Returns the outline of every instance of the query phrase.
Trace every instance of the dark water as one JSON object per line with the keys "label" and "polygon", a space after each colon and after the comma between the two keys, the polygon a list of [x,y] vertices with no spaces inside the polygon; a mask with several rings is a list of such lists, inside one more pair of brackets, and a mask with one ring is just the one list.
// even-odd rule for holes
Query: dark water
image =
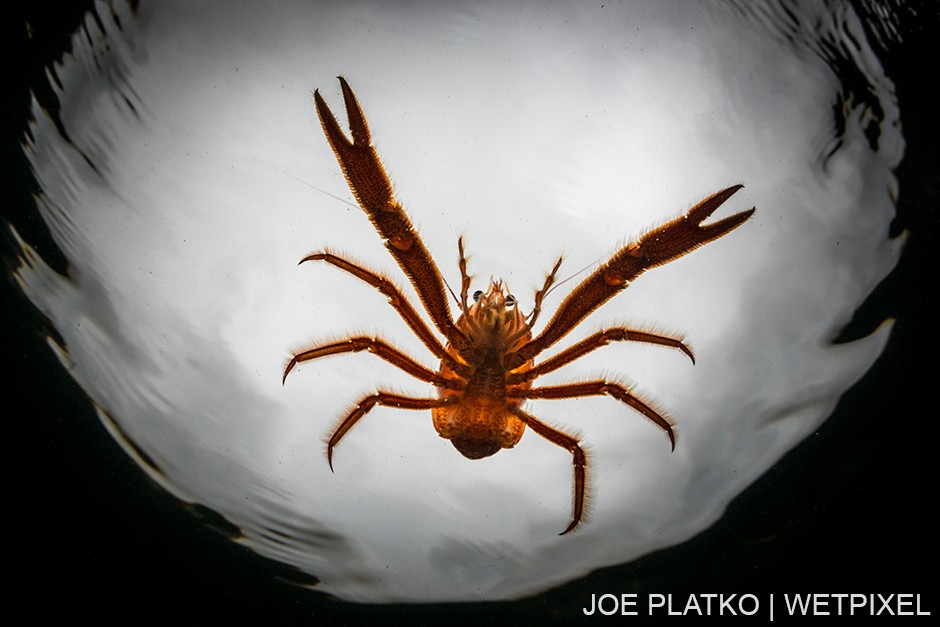
{"label": "dark water", "polygon": [[[654,355],[641,372],[630,366],[616,366],[666,405],[680,424],[699,421],[684,430],[686,449],[679,457],[660,456],[656,451],[627,452],[611,438],[645,438],[642,421],[613,417],[608,427],[568,421],[586,435],[598,457],[599,486],[592,525],[566,545],[551,532],[567,516],[568,468],[565,458],[540,445],[505,453],[491,476],[480,470],[477,493],[444,477],[453,453],[435,439],[426,420],[411,416],[398,422],[420,433],[405,432],[400,442],[389,440],[389,433],[356,431],[359,442],[343,447],[345,478],[325,476],[320,441],[336,416],[361,388],[337,392],[336,409],[324,411],[325,419],[309,420],[310,401],[294,395],[324,376],[309,368],[293,389],[280,389],[275,372],[291,344],[310,338],[309,319],[299,318],[290,330],[277,316],[307,306],[301,290],[310,290],[311,282],[297,279],[296,258],[314,247],[347,236],[352,243],[369,236],[368,227],[356,232],[361,216],[348,210],[350,235],[344,235],[345,223],[329,222],[329,234],[320,234],[325,222],[292,223],[307,202],[338,209],[304,188],[277,195],[266,190],[287,188],[294,182],[281,173],[308,175],[304,160],[319,139],[311,119],[310,150],[303,142],[291,147],[291,123],[284,135],[269,118],[252,117],[252,112],[291,107],[294,99],[271,97],[269,91],[241,94],[240,107],[220,111],[215,103],[228,101],[232,80],[214,72],[220,67],[239,73],[255,72],[268,78],[272,72],[265,59],[274,59],[285,80],[297,80],[307,92],[311,85],[329,86],[327,77],[341,61],[314,59],[330,67],[296,78],[283,59],[305,59],[285,35],[271,45],[263,28],[256,30],[257,40],[232,39],[231,29],[241,24],[237,15],[221,21],[218,34],[155,17],[136,26],[124,19],[124,35],[133,43],[138,27],[147,44],[116,56],[121,61],[110,64],[104,46],[99,46],[102,64],[86,56],[87,72],[104,80],[104,89],[59,70],[64,86],[62,121],[71,142],[38,142],[33,162],[45,191],[46,223],[68,260],[69,281],[61,281],[33,261],[36,272],[24,272],[34,301],[53,322],[75,368],[72,374],[97,401],[109,431],[157,482],[197,508],[209,521],[264,554],[301,569],[271,565],[226,544],[187,519],[172,498],[148,484],[141,473],[97,429],[80,396],[49,397],[66,383],[33,332],[27,343],[28,367],[37,367],[41,377],[30,379],[33,403],[49,404],[39,413],[43,425],[29,427],[23,445],[35,444],[51,452],[49,470],[29,488],[31,503],[42,504],[63,500],[74,507],[59,509],[49,506],[55,517],[44,519],[35,543],[54,573],[77,562],[96,581],[112,581],[111,555],[125,555],[127,573],[141,573],[160,590],[193,593],[187,585],[175,585],[181,576],[224,596],[242,586],[254,587],[256,569],[263,572],[258,595],[237,595],[249,607],[264,607],[270,595],[292,597],[294,593],[271,582],[279,575],[309,583],[321,578],[331,591],[363,600],[464,598],[514,596],[684,539],[707,527],[733,495],[756,478],[770,463],[820,423],[848,384],[867,369],[867,364],[838,374],[845,358],[830,357],[841,350],[825,346],[846,322],[891,263],[894,252],[885,236],[894,212],[872,190],[889,199],[897,191],[890,174],[906,141],[908,160],[918,143],[908,132],[901,81],[897,89],[899,109],[894,109],[895,60],[903,48],[889,32],[890,20],[877,29],[889,51],[881,50],[873,33],[837,12],[842,21],[815,23],[789,11],[766,11],[747,15],[733,9],[718,9],[697,24],[701,43],[725,29],[756,29],[769,35],[721,45],[695,44],[702,68],[730,68],[741,60],[782,59],[770,66],[795,79],[775,90],[747,88],[762,82],[752,77],[728,81],[719,92],[728,99],[700,96],[676,107],[677,112],[723,103],[725,108],[704,127],[696,125],[696,111],[674,131],[660,119],[673,89],[666,77],[661,98],[646,116],[602,118],[593,126],[559,125],[558,133],[596,133],[581,149],[570,147],[561,166],[567,178],[527,167],[525,153],[508,147],[507,167],[520,170],[513,179],[526,191],[531,176],[546,197],[528,201],[543,207],[552,198],[560,219],[587,203],[598,213],[578,216],[584,235],[573,228],[561,240],[546,232],[530,254],[540,262],[514,280],[522,285],[535,285],[558,249],[595,250],[569,262],[572,269],[583,267],[623,238],[661,219],[653,215],[607,239],[592,234],[591,222],[605,231],[613,214],[604,213],[603,199],[581,199],[600,181],[613,177],[605,152],[598,157],[593,147],[623,124],[626,130],[648,127],[646,136],[634,138],[635,144],[648,148],[658,137],[663,147],[635,155],[628,149],[612,149],[612,154],[639,174],[623,178],[645,180],[654,175],[641,173],[646,160],[659,179],[662,169],[657,159],[673,165],[672,178],[692,179],[694,191],[678,190],[679,200],[652,198],[673,208],[666,218],[711,190],[704,187],[714,178],[738,177],[748,183],[749,203],[759,206],[761,222],[750,239],[725,250],[734,263],[703,259],[702,280],[733,267],[737,283],[720,298],[694,300],[703,325],[664,310],[619,309],[613,318],[645,321],[686,331],[700,355],[717,354],[719,346],[726,349],[697,382],[683,384],[670,377],[656,384],[658,373],[686,366]],[[844,340],[865,337],[888,314],[899,318],[886,356],[844,402],[842,408],[801,451],[784,459],[781,469],[762,480],[723,521],[693,543],[550,593],[551,604],[562,603],[562,616],[579,608],[593,592],[704,590],[717,579],[726,589],[743,592],[752,585],[768,591],[782,591],[796,577],[808,577],[814,591],[862,585],[861,592],[881,592],[905,580],[899,572],[873,583],[857,579],[858,563],[879,563],[878,572],[890,572],[896,541],[877,541],[887,523],[917,515],[917,504],[903,482],[918,473],[898,464],[882,464],[882,459],[902,459],[910,465],[918,458],[908,453],[910,427],[902,410],[905,388],[914,378],[903,376],[902,342],[918,319],[917,302],[889,282],[842,334]],[[237,64],[209,62],[202,77],[181,87],[180,74],[169,72],[175,91],[161,101],[144,87],[159,85],[159,46],[164,37],[180,37],[191,49],[175,43],[168,55],[179,67],[209,50],[249,49]],[[408,203],[440,206],[422,181],[408,182],[408,172],[420,171],[422,161],[441,161],[430,147],[414,155],[388,154],[398,186],[420,190]],[[610,468],[632,477],[643,474],[623,467],[623,455],[629,454],[633,464],[664,464],[665,473],[681,471],[672,487],[648,494],[641,483],[623,483]],[[558,472],[547,479],[551,489],[493,494],[484,488],[501,477],[521,474],[550,455],[538,472]],[[478,262],[486,269],[519,266],[506,244],[500,246],[501,229],[470,233],[480,240]],[[447,218],[444,225],[426,223],[443,215],[443,210],[422,218],[422,232],[451,254],[453,234],[471,220]],[[65,263],[44,242],[43,231],[32,218],[10,219],[26,241],[39,243],[42,256],[61,271]],[[907,227],[912,233],[905,255],[916,254],[920,183],[914,183],[909,213],[895,222],[894,232]],[[538,57],[535,66],[523,72],[546,94],[545,82],[574,72]],[[557,121],[557,112],[585,105],[574,96],[570,103],[539,99],[518,105]],[[60,540],[76,519],[97,546],[77,561],[73,542]],[[334,366],[342,380],[370,380],[387,374],[365,362]],[[572,61],[609,71],[617,55],[600,45],[595,57]],[[721,325],[707,305],[717,300],[724,309],[741,307],[736,326]],[[687,18],[668,10],[647,29],[669,33]],[[678,67],[682,56],[672,50],[647,58],[647,67]],[[201,98],[210,98],[209,119],[222,119],[230,133],[221,135],[197,119],[204,114]],[[332,176],[332,188],[343,188],[323,150],[312,178]],[[428,475],[406,449],[417,445],[442,475]],[[484,524],[462,515],[471,530],[446,526],[467,503]],[[699,147],[690,164],[676,164],[670,145]],[[261,184],[239,186],[225,168],[258,173]],[[253,223],[258,206],[266,207],[262,222],[276,226],[268,236],[257,225],[240,235],[238,227]],[[472,80],[499,84],[515,75],[514,65],[494,77],[482,74]],[[678,289],[666,278],[662,291],[648,293],[655,302],[667,301]],[[472,24],[454,29],[471,41],[490,31]],[[519,58],[538,50],[542,42],[535,37],[519,42]],[[729,393],[718,394],[709,373],[739,392],[729,404]],[[383,90],[378,76],[358,79],[366,86],[362,96]],[[285,416],[285,397],[307,413],[296,421]],[[624,86],[649,85],[642,72],[631,68]],[[216,573],[213,559],[198,559],[204,545],[228,565]],[[369,117],[374,129],[405,124],[383,120],[381,109]],[[385,104],[385,109],[417,107],[404,96]],[[522,505],[502,524],[503,500]],[[544,153],[556,145],[542,130],[522,135],[545,140]],[[346,294],[342,281],[332,290],[325,276],[316,289]],[[193,182],[184,178],[186,162],[201,165]],[[245,329],[282,329],[284,338],[259,331],[257,341]],[[495,196],[504,198],[523,193],[506,184]],[[512,109],[501,113],[511,120],[509,128],[525,128],[525,120],[514,121]],[[49,125],[34,132],[37,138],[58,136]],[[120,582],[124,594],[143,594],[142,588]],[[439,13],[421,16],[432,25],[449,18]],[[620,432],[621,421],[640,422],[635,431]],[[347,294],[368,308],[371,294]],[[506,611],[525,611],[546,606],[530,602]],[[413,584],[427,574],[439,589]],[[587,367],[589,373],[616,367],[600,362]],[[505,252],[488,258],[484,241]],[[347,58],[343,72],[352,77],[356,62]],[[640,494],[639,501],[616,498],[626,491]],[[262,252],[275,251],[267,274]],[[340,312],[341,324],[328,333],[341,334],[348,320]],[[129,516],[133,534],[114,520]],[[187,147],[189,139],[206,153],[194,155]],[[369,261],[382,268],[380,246]],[[829,253],[820,266],[813,257],[820,249]],[[375,554],[375,546],[393,546],[391,554]],[[564,410],[549,410],[553,419],[565,421]],[[19,328],[33,328],[25,317],[16,317]],[[644,105],[628,100],[620,102],[626,110]],[[906,127],[902,143],[897,122],[899,114]],[[300,101],[297,119],[311,116]],[[184,553],[183,561],[165,559],[165,554]],[[864,552],[855,542],[858,533],[867,540]],[[741,374],[758,374],[763,388]],[[387,445],[379,451],[368,445],[377,439]],[[818,365],[812,366],[812,348],[820,352]],[[473,535],[482,531],[491,535],[485,543]],[[619,93],[612,87],[602,98],[613,99]],[[197,259],[209,259],[204,269],[194,267]],[[291,235],[285,236],[279,224],[290,224]],[[364,512],[344,521],[342,512]],[[389,131],[382,145],[396,145]],[[659,471],[652,476],[652,485],[662,484]],[[115,504],[118,515],[101,516]],[[669,141],[670,133],[682,135],[684,141]],[[510,216],[507,230],[520,232]],[[459,184],[447,197],[463,195]],[[125,552],[116,547],[126,543],[136,549]],[[273,277],[289,282],[272,288]],[[437,530],[442,539],[432,540],[429,529]],[[409,26],[419,30],[422,23],[416,17]],[[704,168],[699,153],[712,157]],[[915,169],[932,162],[922,156]],[[466,63],[454,51],[452,63]],[[748,254],[756,249],[769,254],[765,257]],[[121,51],[119,35],[110,44]],[[153,550],[150,536],[164,548]],[[525,482],[506,489],[526,490]],[[803,81],[803,77],[819,91],[816,95]],[[659,443],[652,434],[646,447]],[[804,155],[800,161],[787,161],[796,154]],[[701,175],[710,168],[716,169],[711,177]],[[482,214],[484,224],[497,221]],[[331,303],[317,304],[326,313]],[[708,365],[701,360],[696,375]],[[378,464],[373,472],[364,461]],[[900,198],[906,193],[901,177]],[[611,559],[620,550],[625,558]]]}

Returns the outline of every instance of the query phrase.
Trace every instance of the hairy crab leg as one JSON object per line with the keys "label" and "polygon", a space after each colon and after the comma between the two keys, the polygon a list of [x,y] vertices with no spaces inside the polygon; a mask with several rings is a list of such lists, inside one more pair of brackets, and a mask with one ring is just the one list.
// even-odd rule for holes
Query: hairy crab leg
{"label": "hairy crab leg", "polygon": [[675,450],[676,441],[675,434],[672,424],[661,414],[631,393],[628,389],[619,384],[605,381],[591,381],[581,383],[529,388],[521,388],[514,390],[512,396],[529,399],[560,399],[608,395],[628,405],[649,419],[666,432],[670,440],[673,450]]}
{"label": "hairy crab leg", "polygon": [[754,214],[754,208],[704,226],[700,224],[743,186],[735,185],[719,192],[702,201],[683,216],[653,230],[614,254],[611,259],[583,281],[568,295],[540,335],[506,358],[510,369],[518,368],[565,336],[587,316],[627,286],[643,272],[682,256],[738,227]]}
{"label": "hairy crab leg", "polygon": [[357,422],[367,413],[377,405],[414,410],[422,410],[433,409],[455,403],[454,397],[430,398],[414,398],[381,391],[361,399],[356,406],[335,430],[328,442],[327,453],[329,468],[333,471],[332,457],[334,448]]}
{"label": "hairy crab leg", "polygon": [[437,338],[401,292],[389,279],[329,252],[322,252],[309,255],[299,263],[311,261],[324,261],[347,272],[374,287],[382,294],[388,298],[388,302],[399,314],[404,321],[432,353],[453,371],[466,377],[470,372],[467,367],[453,359],[446,351]]}
{"label": "hairy crab leg", "polygon": [[549,359],[530,369],[509,374],[506,378],[506,383],[511,385],[533,380],[538,377],[558,369],[597,349],[616,341],[628,341],[653,344],[681,350],[695,363],[694,355],[690,348],[683,342],[675,338],[647,332],[621,327],[614,327],[594,334],[580,341]]}
{"label": "hairy crab leg", "polygon": [[297,364],[319,358],[338,354],[368,351],[416,378],[443,388],[458,390],[464,389],[465,385],[461,381],[450,379],[431,371],[403,353],[377,338],[361,336],[309,349],[292,357],[285,369],[281,383],[285,382],[288,375]]}
{"label": "hairy crab leg", "polygon": [[371,135],[363,113],[354,93],[344,78],[339,77],[347,113],[352,141],[342,132],[334,115],[318,91],[313,92],[320,122],[355,197],[384,241],[387,248],[412,283],[435,326],[458,351],[467,346],[467,339],[454,324],[449,308],[442,275],[412,224],[402,206],[394,196],[390,180],[371,142]]}
{"label": "hairy crab leg", "polygon": [[587,458],[577,439],[549,426],[517,407],[509,407],[510,411],[528,425],[531,429],[544,438],[570,452],[574,468],[574,497],[572,519],[566,529],[558,535],[564,535],[572,531],[581,521],[584,511],[586,484],[586,474]]}

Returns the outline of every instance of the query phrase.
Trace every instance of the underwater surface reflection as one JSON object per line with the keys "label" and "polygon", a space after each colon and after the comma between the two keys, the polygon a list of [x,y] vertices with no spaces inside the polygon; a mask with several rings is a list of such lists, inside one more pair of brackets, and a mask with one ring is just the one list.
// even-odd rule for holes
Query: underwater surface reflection
{"label": "underwater surface reflection", "polygon": [[[132,15],[120,4],[76,40],[74,54],[58,69],[61,126],[39,109],[26,152],[42,191],[36,205],[69,266],[67,275],[52,270],[23,236],[15,277],[22,290],[56,328],[52,349],[91,398],[107,430],[150,477],[183,502],[195,504],[243,545],[290,567],[294,577],[347,600],[370,602],[514,599],[686,540],[712,525],[736,496],[826,419],[844,392],[870,368],[888,342],[890,323],[835,343],[854,312],[898,262],[903,238],[888,237],[898,191],[894,173],[904,148],[894,90],[852,9],[821,16],[810,3],[802,15],[721,5],[617,6],[591,11],[444,7],[418,12],[282,4],[279,14],[256,8],[222,14],[210,8],[162,3]],[[572,340],[615,322],[683,333],[696,351],[697,365],[656,347],[610,347],[549,378],[551,384],[609,373],[624,377],[675,419],[681,439],[673,455],[656,428],[607,398],[529,405],[532,412],[581,435],[591,454],[593,516],[577,534],[559,538],[570,508],[570,457],[531,433],[517,447],[480,463],[464,460],[435,434],[426,413],[376,409],[338,447],[331,475],[321,442],[356,399],[382,385],[423,396],[428,388],[366,354],[303,365],[282,387],[283,362],[300,343],[364,332],[382,334],[432,368],[433,361],[377,294],[330,269],[295,267],[304,253],[335,247],[405,284],[360,210],[310,188],[309,184],[346,198],[346,187],[315,119],[310,92],[315,86],[335,102],[337,72],[353,81],[396,189],[452,285],[456,285],[456,237],[463,232],[479,276],[502,276],[522,295],[538,287],[560,251],[570,272],[595,264],[625,240],[676,215],[718,188],[741,181],[747,187],[719,217],[756,205],[758,214],[735,234],[645,276],[582,327]],[[566,291],[545,304],[549,314]]]}

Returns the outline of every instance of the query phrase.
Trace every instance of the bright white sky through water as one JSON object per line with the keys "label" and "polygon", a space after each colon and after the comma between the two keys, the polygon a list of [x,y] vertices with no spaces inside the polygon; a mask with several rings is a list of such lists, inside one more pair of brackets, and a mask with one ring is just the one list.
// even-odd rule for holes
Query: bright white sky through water
{"label": "bright white sky through water", "polygon": [[[857,103],[844,104],[845,130],[837,138],[832,116],[840,81],[818,55],[818,38],[848,38],[827,25],[857,28],[850,13],[787,39],[767,20],[710,5],[665,2],[587,9],[566,6],[437,3],[429,7],[280,3],[276,12],[253,4],[234,12],[209,3],[160,3],[106,25],[58,68],[67,144],[41,111],[28,152],[43,190],[42,214],[72,266],[68,280],[50,271],[24,244],[21,286],[67,341],[61,356],[119,438],[120,431],[154,462],[146,470],[173,494],[215,510],[243,530],[247,546],[319,577],[320,589],[345,599],[370,602],[517,598],[688,539],[718,520],[730,500],[826,419],[843,392],[867,371],[887,342],[889,325],[858,341],[833,346],[833,337],[897,260],[902,242],[888,239],[896,165],[904,151],[891,87],[861,36],[845,52],[868,77],[885,112],[877,153],[863,134],[872,112]],[[560,253],[565,278],[606,259],[616,248],[730,184],[747,186],[718,210],[717,219],[756,206],[756,216],[730,235],[650,273],[586,320],[559,349],[607,325],[626,324],[684,336],[697,355],[694,367],[680,352],[642,345],[611,345],[539,381],[545,384],[609,377],[627,382],[675,421],[680,439],[674,454],[661,430],[610,397],[528,403],[529,412],[581,438],[590,456],[591,516],[575,534],[559,537],[571,517],[571,455],[530,431],[515,449],[471,463],[435,434],[429,413],[376,408],[336,448],[330,474],[323,442],[357,399],[380,388],[426,397],[429,387],[366,353],[304,363],[281,385],[283,366],[292,352],[324,340],[375,332],[434,369],[434,360],[376,291],[331,267],[296,263],[307,253],[328,247],[407,284],[362,211],[329,195],[353,200],[316,119],[311,90],[317,87],[342,119],[337,73],[355,89],[398,195],[451,286],[459,286],[456,239],[463,234],[479,289],[490,276],[505,279],[525,309]],[[581,273],[546,299],[545,322]]]}

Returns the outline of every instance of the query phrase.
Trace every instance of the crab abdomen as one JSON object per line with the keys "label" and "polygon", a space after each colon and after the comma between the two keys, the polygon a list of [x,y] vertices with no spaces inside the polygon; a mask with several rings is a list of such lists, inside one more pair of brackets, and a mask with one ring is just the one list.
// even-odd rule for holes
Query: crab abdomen
{"label": "crab abdomen", "polygon": [[480,396],[464,396],[454,405],[432,409],[434,426],[441,437],[449,439],[461,454],[470,459],[478,459],[492,455],[504,448],[511,448],[520,441],[525,429],[526,424],[509,411],[506,401]]}

